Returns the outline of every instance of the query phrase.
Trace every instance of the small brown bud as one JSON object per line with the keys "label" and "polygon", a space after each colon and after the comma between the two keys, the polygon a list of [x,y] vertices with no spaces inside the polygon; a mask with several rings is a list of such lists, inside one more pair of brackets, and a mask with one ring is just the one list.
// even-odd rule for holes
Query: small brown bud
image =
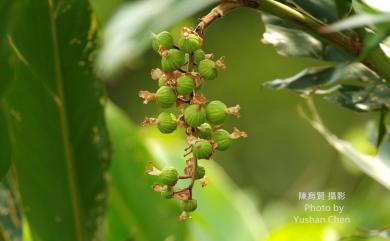
{"label": "small brown bud", "polygon": [[235,105],[237,106],[228,107],[227,109],[227,113],[233,115],[237,117],[240,117],[240,105]]}
{"label": "small brown bud", "polygon": [[151,78],[154,80],[159,80],[160,78],[163,74],[162,70],[158,68],[155,68],[151,70]]}
{"label": "small brown bud", "polygon": [[225,57],[224,56],[220,57],[216,62],[215,60],[215,67],[218,69],[225,69],[226,67],[226,65],[224,63]]}
{"label": "small brown bud", "polygon": [[141,92],[140,90],[138,94],[139,96],[139,97],[144,99],[143,103],[146,104],[150,101],[155,99],[156,97],[156,95],[155,94],[148,91],[145,91],[141,90]]}
{"label": "small brown bud", "polygon": [[242,131],[238,130],[240,129],[234,128],[234,130],[230,135],[231,138],[233,139],[237,139],[242,137],[246,138],[248,136],[246,132]]}

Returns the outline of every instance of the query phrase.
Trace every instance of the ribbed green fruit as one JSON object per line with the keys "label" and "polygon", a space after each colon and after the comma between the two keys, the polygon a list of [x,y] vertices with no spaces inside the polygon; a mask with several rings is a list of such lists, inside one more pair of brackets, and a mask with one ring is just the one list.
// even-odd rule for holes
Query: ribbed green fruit
{"label": "ribbed green fruit", "polygon": [[166,71],[170,72],[178,69],[185,64],[185,53],[179,50],[175,49],[169,49],[167,55],[162,57],[161,62],[162,68],[165,72]]}
{"label": "ribbed green fruit", "polygon": [[166,185],[162,187],[160,192],[162,197],[166,199],[169,199],[173,197],[173,188],[169,186]]}
{"label": "ribbed green fruit", "polygon": [[220,151],[223,151],[227,149],[231,146],[232,142],[232,138],[231,140],[230,135],[226,130],[220,129],[213,133],[213,138],[217,145],[216,149]]}
{"label": "ribbed green fruit", "polygon": [[197,166],[196,173],[195,172],[195,177],[196,179],[200,179],[204,177],[205,175],[205,168],[202,166]]}
{"label": "ribbed green fruit", "polygon": [[156,102],[163,108],[168,108],[172,106],[176,101],[176,96],[174,92],[171,87],[165,86],[163,86],[159,88],[156,93]]}
{"label": "ribbed green fruit", "polygon": [[218,75],[218,71],[215,67],[215,65],[214,61],[207,59],[201,60],[198,66],[198,71],[201,76],[205,79],[210,80],[215,79]]}
{"label": "ribbed green fruit", "polygon": [[160,131],[161,132],[166,134],[168,133],[172,133],[177,127],[177,122],[176,117],[174,114],[167,112],[164,112],[160,113],[157,119],[157,126]]}
{"label": "ribbed green fruit", "polygon": [[195,64],[199,64],[200,62],[201,61],[205,59],[205,52],[201,49],[197,49],[199,50],[194,51],[193,57],[194,55],[194,60]]}
{"label": "ribbed green fruit", "polygon": [[171,49],[173,46],[173,39],[171,35],[168,31],[163,31],[153,37],[152,44],[152,49],[153,47],[154,51],[159,52],[160,45],[161,45],[166,49]]}
{"label": "ribbed green fruit", "polygon": [[179,177],[178,171],[173,167],[168,167],[163,169],[159,176],[160,178],[160,180],[163,185],[174,186],[176,183]]}
{"label": "ribbed green fruit", "polygon": [[200,125],[205,122],[206,118],[206,113],[204,108],[196,104],[194,104],[187,107],[184,112],[184,117],[185,121],[188,125],[192,127],[196,127]]}
{"label": "ribbed green fruit", "polygon": [[190,199],[192,200],[182,200],[180,204],[180,207],[183,211],[188,212],[192,212],[196,210],[197,206],[197,201],[194,199]]}
{"label": "ribbed green fruit", "polygon": [[213,132],[212,133],[212,128],[208,123],[205,123],[201,124],[198,128],[198,136],[203,139],[209,139],[211,137]]}
{"label": "ribbed green fruit", "polygon": [[166,85],[167,76],[164,74],[158,79],[158,86],[161,87]]}
{"label": "ribbed green fruit", "polygon": [[181,95],[186,95],[190,94],[193,90],[195,86],[194,82],[192,78],[186,75],[183,75],[178,78],[177,78],[176,82],[176,86],[177,92]]}
{"label": "ribbed green fruit", "polygon": [[200,48],[201,41],[200,37],[194,34],[189,34],[185,36],[183,36],[179,39],[178,46],[180,49],[181,50],[186,53],[191,53]]}
{"label": "ribbed green fruit", "polygon": [[205,108],[206,112],[206,117],[209,123],[216,125],[222,124],[225,120],[227,115],[226,110],[227,110],[227,106],[222,102],[217,100],[216,101],[212,101],[207,104]]}
{"label": "ribbed green fruit", "polygon": [[195,158],[200,159],[208,158],[212,152],[213,149],[212,146],[209,141],[203,139],[198,141],[192,146],[192,152]]}

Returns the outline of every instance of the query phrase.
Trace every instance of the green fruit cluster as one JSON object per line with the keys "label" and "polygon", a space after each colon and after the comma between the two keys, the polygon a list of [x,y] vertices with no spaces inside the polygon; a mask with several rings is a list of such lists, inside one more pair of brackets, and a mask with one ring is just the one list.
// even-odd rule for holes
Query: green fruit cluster
{"label": "green fruit cluster", "polygon": [[[163,198],[176,198],[181,200],[181,208],[185,214],[194,211],[197,206],[196,200],[192,198],[192,188],[194,180],[200,180],[203,186],[207,183],[205,174],[205,168],[199,165],[198,162],[210,160],[216,150],[221,151],[227,150],[232,145],[232,140],[245,135],[237,130],[231,133],[223,129],[223,125],[229,114],[239,116],[239,106],[233,107],[228,107],[220,100],[207,101],[201,90],[205,82],[217,78],[219,71],[225,68],[223,57],[213,61],[213,54],[207,54],[202,50],[203,40],[196,31],[183,27],[180,37],[176,42],[170,33],[166,31],[153,35],[152,47],[161,57],[161,68],[153,69],[151,75],[152,79],[157,80],[158,88],[155,93],[140,91],[140,97],[144,98],[144,104],[154,99],[162,109],[169,109],[162,112],[155,118],[146,118],[143,125],[156,124],[160,132],[166,134],[171,133],[179,127],[184,129],[187,136],[189,145],[186,149],[187,164],[182,177],[174,167],[163,169],[159,175],[161,186],[158,190]],[[181,179],[192,179],[192,183],[187,189],[181,190],[175,189],[176,183]]]}

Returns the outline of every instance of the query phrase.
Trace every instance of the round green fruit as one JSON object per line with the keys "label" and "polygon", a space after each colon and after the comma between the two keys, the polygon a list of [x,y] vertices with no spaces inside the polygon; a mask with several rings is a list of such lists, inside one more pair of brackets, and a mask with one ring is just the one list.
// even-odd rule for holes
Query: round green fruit
{"label": "round green fruit", "polygon": [[179,94],[184,96],[190,94],[193,90],[195,86],[194,82],[192,78],[186,75],[183,75],[178,78],[177,77],[176,83],[176,87],[177,91]]}
{"label": "round green fruit", "polygon": [[158,79],[158,86],[161,87],[166,85],[167,76],[164,74]]}
{"label": "round green fruit", "polygon": [[160,46],[162,46],[166,49],[171,49],[173,46],[173,39],[171,35],[168,31],[163,31],[158,34],[153,36],[152,45],[152,49],[153,47],[154,51],[159,52]]}
{"label": "round green fruit", "polygon": [[192,152],[195,158],[199,159],[203,159],[208,158],[211,154],[213,149],[212,146],[209,141],[205,140],[198,140],[192,147]]}
{"label": "round green fruit", "polygon": [[174,191],[173,193],[173,188],[169,186],[166,185],[162,187],[160,192],[162,197],[166,199],[169,199],[173,197]]}
{"label": "round green fruit", "polygon": [[216,143],[217,144],[216,149],[220,151],[223,151],[227,149],[231,146],[232,142],[232,138],[231,140],[230,135],[226,130],[220,129],[216,131],[215,131],[213,135],[213,138]]}
{"label": "round green fruit", "polygon": [[201,61],[205,59],[205,52],[201,49],[197,49],[199,50],[194,51],[193,57],[194,55],[194,60],[195,64],[199,64],[200,62]]}
{"label": "round green fruit", "polygon": [[189,126],[193,127],[197,127],[206,121],[206,112],[204,108],[199,105],[195,104],[192,105],[190,105],[185,109],[184,113],[184,117],[185,121]]}
{"label": "round green fruit", "polygon": [[208,139],[212,136],[213,130],[212,132],[212,128],[208,123],[205,123],[201,124],[198,128],[198,136],[203,139]]}
{"label": "round green fruit", "polygon": [[205,168],[202,166],[197,166],[196,173],[195,172],[195,177],[196,179],[200,179],[204,177],[205,175]]}
{"label": "round green fruit", "polygon": [[163,112],[161,113],[160,113],[157,119],[157,126],[160,131],[161,132],[166,134],[171,133],[177,128],[177,122],[176,117],[174,114],[167,112]]}
{"label": "round green fruit", "polygon": [[159,105],[163,108],[168,108],[172,106],[176,101],[176,95],[173,90],[173,89],[167,86],[163,86],[159,88],[156,93],[156,100]]}
{"label": "round green fruit", "polygon": [[175,49],[169,49],[166,54],[167,55],[162,56],[161,62],[162,68],[165,72],[166,71],[170,72],[178,69],[185,64],[185,53],[179,50]]}
{"label": "round green fruit", "polygon": [[227,107],[223,102],[216,100],[217,101],[212,101],[207,104],[205,108],[206,112],[206,117],[208,121],[212,124],[217,125],[221,124],[225,121],[227,114],[226,112],[227,108]]}
{"label": "round green fruit", "polygon": [[205,79],[210,80],[215,79],[218,75],[218,71],[215,67],[215,65],[214,61],[207,59],[201,60],[198,66],[198,71],[201,76]]}
{"label": "round green fruit", "polygon": [[178,47],[184,52],[187,53],[191,53],[195,51],[200,48],[201,42],[201,38],[198,36],[194,34],[187,34],[186,32],[186,35],[181,37],[178,43]]}
{"label": "round green fruit", "polygon": [[197,206],[197,201],[194,199],[190,199],[192,200],[182,200],[180,204],[181,209],[186,212],[192,212],[196,210]]}
{"label": "round green fruit", "polygon": [[170,186],[174,186],[176,183],[179,177],[178,171],[173,167],[167,167],[162,170],[159,176],[160,178],[161,183],[164,185]]}

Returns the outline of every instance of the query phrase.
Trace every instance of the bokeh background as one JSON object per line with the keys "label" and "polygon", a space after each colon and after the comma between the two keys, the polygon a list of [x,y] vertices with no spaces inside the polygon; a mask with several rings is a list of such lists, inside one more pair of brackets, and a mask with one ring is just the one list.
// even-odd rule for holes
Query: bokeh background
{"label": "bokeh background", "polygon": [[[312,225],[292,225],[292,215],[303,212],[302,201],[298,201],[298,192],[319,191],[337,191],[346,192],[347,200],[343,202],[348,216],[352,217],[352,224],[331,225],[342,234],[347,236],[362,230],[384,228],[390,224],[390,193],[384,188],[346,162],[297,112],[297,106],[304,106],[303,99],[293,92],[270,90],[262,87],[262,83],[273,79],[289,77],[307,67],[325,64],[311,59],[279,56],[273,47],[262,43],[261,39],[264,29],[259,12],[248,9],[238,9],[208,27],[203,48],[216,56],[226,56],[227,69],[220,74],[218,78],[207,82],[204,92],[208,99],[216,99],[224,101],[228,105],[241,104],[241,115],[240,119],[230,118],[225,126],[229,129],[237,127],[248,132],[249,137],[235,142],[231,149],[225,152],[216,154],[215,160],[235,183],[254,201],[268,231],[271,235],[268,240],[304,240],[295,235],[299,233],[311,233]],[[160,57],[149,48],[146,52],[126,66],[122,71],[106,81],[107,92],[111,100],[123,109],[135,123],[139,123],[147,116],[156,115],[160,110],[154,104],[144,105],[138,96],[138,90],[155,90],[157,85],[150,77],[150,70],[159,66]],[[356,113],[318,98],[316,104],[324,121],[331,131],[340,137],[346,138],[369,153],[372,148],[364,141],[365,127],[368,121],[377,117],[372,114]],[[169,30],[177,34],[182,26],[196,26],[197,19],[208,12],[208,8],[170,26]],[[99,13],[103,20],[103,25],[109,23],[111,15],[118,9],[103,8],[107,11]],[[366,239],[353,238],[349,240],[383,240],[379,238]],[[287,239],[278,236],[280,232],[291,239]]]}

